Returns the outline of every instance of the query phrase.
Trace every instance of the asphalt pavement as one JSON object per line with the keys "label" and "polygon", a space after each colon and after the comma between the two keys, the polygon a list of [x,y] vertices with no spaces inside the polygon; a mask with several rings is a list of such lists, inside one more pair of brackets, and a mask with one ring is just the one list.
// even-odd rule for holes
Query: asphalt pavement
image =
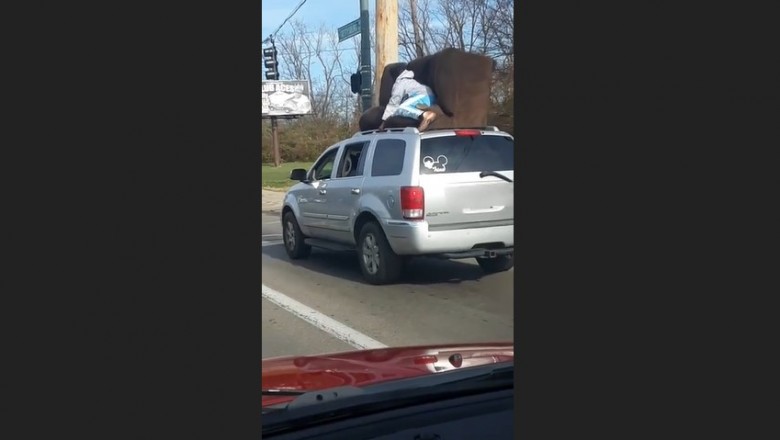
{"label": "asphalt pavement", "polygon": [[315,249],[307,260],[290,261],[282,245],[280,217],[264,212],[262,216],[263,243],[262,248],[262,357],[327,353],[371,347],[450,343],[513,341],[513,271],[485,276],[473,259],[448,261],[423,258],[414,258],[401,281],[395,285],[375,286],[364,283],[355,253],[342,254]]}

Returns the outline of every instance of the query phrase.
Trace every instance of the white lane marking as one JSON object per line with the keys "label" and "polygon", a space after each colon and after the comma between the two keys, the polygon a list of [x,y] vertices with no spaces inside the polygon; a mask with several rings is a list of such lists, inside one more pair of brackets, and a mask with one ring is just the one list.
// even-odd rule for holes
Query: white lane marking
{"label": "white lane marking", "polygon": [[359,349],[369,349],[386,348],[386,345],[367,336],[327,316],[322,313],[303,304],[281,293],[262,284],[262,297],[272,302],[276,305],[342,341],[350,345]]}
{"label": "white lane marking", "polygon": [[263,234],[262,237],[262,247],[275,245],[279,245],[283,243],[282,234]]}

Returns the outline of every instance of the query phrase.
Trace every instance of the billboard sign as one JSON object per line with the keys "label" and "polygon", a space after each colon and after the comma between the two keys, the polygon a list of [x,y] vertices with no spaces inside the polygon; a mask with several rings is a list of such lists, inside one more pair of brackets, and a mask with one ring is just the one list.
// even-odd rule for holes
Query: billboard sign
{"label": "billboard sign", "polygon": [[313,113],[311,102],[310,83],[308,80],[264,80],[262,83],[262,117],[271,117],[276,116],[283,117],[309,115]]}

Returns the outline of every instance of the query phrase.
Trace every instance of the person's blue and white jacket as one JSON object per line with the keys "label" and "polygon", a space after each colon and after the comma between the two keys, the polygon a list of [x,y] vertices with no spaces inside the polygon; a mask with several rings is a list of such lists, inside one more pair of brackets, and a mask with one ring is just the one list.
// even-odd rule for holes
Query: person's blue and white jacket
{"label": "person's blue and white jacket", "polygon": [[435,104],[435,98],[432,89],[420,83],[414,79],[414,72],[405,69],[397,78],[393,86],[390,99],[383,114],[382,118],[383,122],[392,116],[402,116],[417,119],[423,114],[424,110],[418,109],[418,105],[429,107]]}

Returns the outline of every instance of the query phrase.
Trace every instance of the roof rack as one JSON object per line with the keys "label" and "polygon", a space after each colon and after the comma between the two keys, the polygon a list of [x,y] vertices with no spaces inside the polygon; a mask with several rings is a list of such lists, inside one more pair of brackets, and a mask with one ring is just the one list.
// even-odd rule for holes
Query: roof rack
{"label": "roof rack", "polygon": [[[379,133],[408,133],[417,134],[422,133],[415,127],[404,127],[402,128],[389,128],[380,130],[380,129],[361,131],[354,134],[353,137],[364,135]],[[498,127],[494,126],[485,126],[483,127],[468,127],[446,128],[428,130],[429,132],[434,131],[454,130],[469,129],[474,129],[486,131],[493,131],[495,132],[500,131]]]}
{"label": "roof rack", "polygon": [[399,133],[407,133],[420,134],[419,130],[415,127],[405,127],[401,128],[393,128],[369,130],[358,132],[353,135],[353,137],[357,136],[370,134],[375,133],[384,133],[388,132]]}
{"label": "roof rack", "polygon": [[477,129],[487,131],[501,131],[495,126],[486,126],[482,127],[459,127],[454,129]]}

